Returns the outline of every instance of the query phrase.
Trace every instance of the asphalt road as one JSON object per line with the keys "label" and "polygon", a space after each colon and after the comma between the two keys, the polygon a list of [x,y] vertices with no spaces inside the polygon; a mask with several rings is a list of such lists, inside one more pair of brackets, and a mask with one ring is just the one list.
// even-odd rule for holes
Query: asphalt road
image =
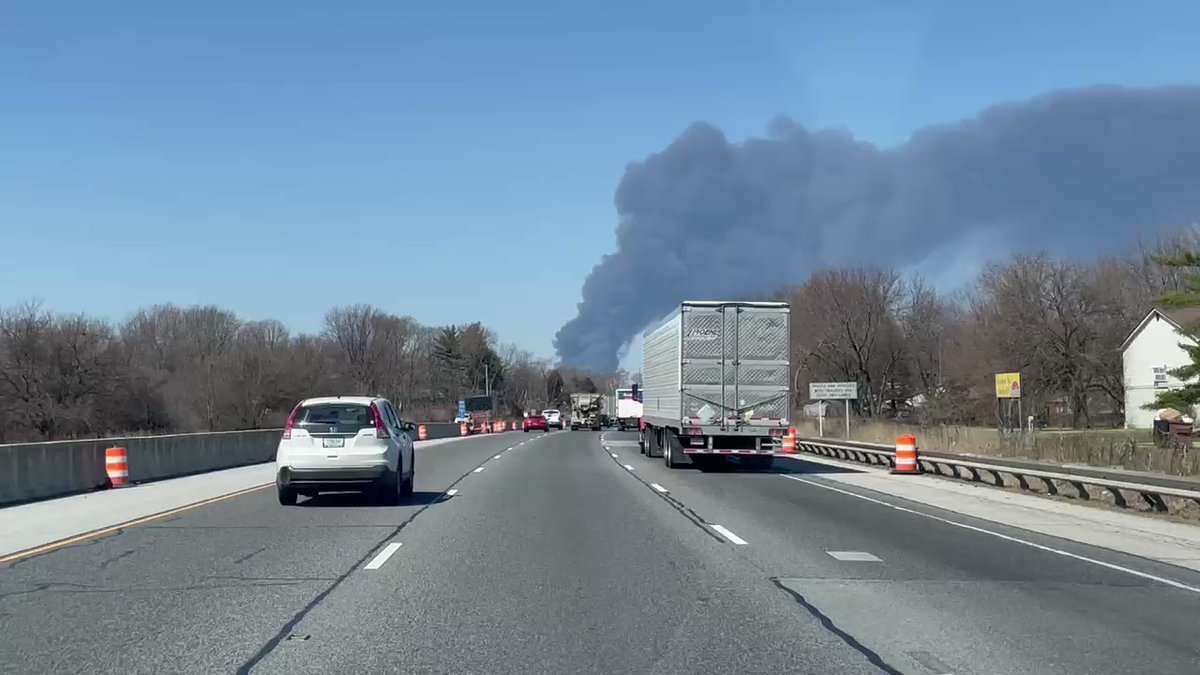
{"label": "asphalt road", "polygon": [[0,672],[511,673],[1054,673],[1200,673],[1200,641],[1195,639],[1200,593],[1152,579],[1159,576],[1200,590],[1200,574],[852,490],[821,479],[830,467],[788,460],[774,473],[711,473],[667,468],[639,455],[629,433],[554,432],[483,437],[427,449],[417,455],[417,494],[408,504],[384,508],[347,494],[327,496],[293,507],[278,506],[272,489],[256,492],[0,567]]}

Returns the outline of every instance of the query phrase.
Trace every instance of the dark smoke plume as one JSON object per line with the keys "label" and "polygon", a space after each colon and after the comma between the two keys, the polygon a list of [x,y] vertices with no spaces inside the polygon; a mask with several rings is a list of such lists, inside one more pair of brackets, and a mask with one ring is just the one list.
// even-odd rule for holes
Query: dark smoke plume
{"label": "dark smoke plume", "polygon": [[1082,256],[1134,244],[1138,235],[1184,224],[1200,213],[1200,86],[1143,90],[1104,88],[1059,92],[1021,104],[996,106],[963,123],[920,130],[903,146],[882,150],[842,132],[810,132],[788,121],[777,123],[771,137],[731,145],[717,128],[697,123],[663,151],[628,167],[616,193],[618,248],[598,263],[585,282],[577,316],[558,330],[554,346],[567,364],[608,372],[615,370],[617,350],[646,325],[684,299],[737,299],[801,281],[815,268],[859,264],[919,268],[927,273],[952,267],[971,245],[995,256],[1018,250],[1042,250],[1060,256]]}

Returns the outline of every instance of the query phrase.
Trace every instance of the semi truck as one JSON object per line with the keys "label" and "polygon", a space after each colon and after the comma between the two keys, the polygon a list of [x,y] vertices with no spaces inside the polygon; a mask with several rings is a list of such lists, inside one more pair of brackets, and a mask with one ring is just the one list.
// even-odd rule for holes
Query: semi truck
{"label": "semi truck", "polygon": [[571,409],[571,418],[570,423],[572,431],[582,428],[588,428],[598,432],[601,428],[601,414],[603,406],[603,398],[600,394],[586,393],[574,393],[570,395]]}
{"label": "semi truck", "polygon": [[705,472],[733,462],[747,469],[768,470],[789,426],[790,377],[789,348],[790,309],[787,303],[685,301],[644,333],[641,397],[643,409],[639,446],[644,455],[662,458],[669,469],[692,463]]}
{"label": "semi truck", "polygon": [[635,394],[633,388],[620,388],[615,390],[616,410],[615,409],[616,424],[621,431],[631,428],[638,428],[642,417],[643,407],[640,399],[642,394],[640,390]]}
{"label": "semi truck", "polygon": [[484,394],[469,397],[464,400],[464,406],[468,418],[467,429],[468,435],[487,433],[491,432],[493,412],[497,409],[497,401],[495,395]]}

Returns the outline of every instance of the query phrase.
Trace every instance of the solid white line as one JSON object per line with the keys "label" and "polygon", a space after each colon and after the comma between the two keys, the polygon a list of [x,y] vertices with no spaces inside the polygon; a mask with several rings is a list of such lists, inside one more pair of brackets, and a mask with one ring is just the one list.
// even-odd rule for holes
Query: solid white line
{"label": "solid white line", "polygon": [[1200,588],[1187,585],[1173,580],[1139,571],[1134,569],[1043,545],[983,528],[962,523],[900,506],[845,490],[789,475],[781,474],[783,477],[881,505],[900,511],[920,516],[961,528],[993,536],[1008,541],[1103,567],[1167,585],[1175,588],[1200,594]]}
{"label": "solid white line", "polygon": [[390,543],[365,566],[364,569],[371,570],[380,569],[387,561],[403,544],[397,542]]}
{"label": "solid white line", "polygon": [[661,493],[668,493],[668,490],[656,483],[650,483],[651,487],[657,491]]}
{"label": "solid white line", "polygon": [[449,489],[446,493],[447,498],[448,497],[452,497],[454,496],[458,493],[458,489]]}
{"label": "solid white line", "polygon": [[630,471],[634,471],[634,467],[628,464],[625,464],[624,467],[625,468]]}
{"label": "solid white line", "polygon": [[475,469],[474,469],[473,473],[479,473],[483,471],[484,467],[479,467]]}
{"label": "solid white line", "polygon": [[737,545],[747,545],[747,542],[736,535],[726,528],[720,525],[711,525],[712,528],[731,542]]}

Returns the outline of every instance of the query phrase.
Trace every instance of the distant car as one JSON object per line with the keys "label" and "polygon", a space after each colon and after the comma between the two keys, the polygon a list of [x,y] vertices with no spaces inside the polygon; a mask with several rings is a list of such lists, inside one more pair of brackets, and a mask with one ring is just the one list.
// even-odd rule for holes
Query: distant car
{"label": "distant car", "polygon": [[323,491],[360,491],[374,494],[381,502],[393,504],[412,494],[415,475],[413,438],[416,434],[415,424],[401,421],[390,402],[383,398],[340,396],[306,399],[298,404],[288,419],[276,455],[276,479],[279,503],[285,505],[295,505],[299,495],[314,496]]}
{"label": "distant car", "polygon": [[542,410],[541,415],[546,419],[548,428],[563,429],[563,423],[560,411],[553,409]]}
{"label": "distant car", "polygon": [[523,431],[528,432],[532,430],[540,430],[544,432],[548,431],[549,425],[546,417],[542,415],[531,415],[524,418],[523,425]]}

